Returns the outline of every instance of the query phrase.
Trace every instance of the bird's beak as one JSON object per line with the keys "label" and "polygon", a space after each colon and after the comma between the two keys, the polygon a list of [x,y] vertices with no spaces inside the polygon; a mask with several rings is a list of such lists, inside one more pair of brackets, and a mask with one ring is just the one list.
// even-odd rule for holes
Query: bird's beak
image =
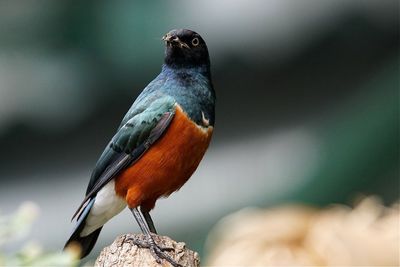
{"label": "bird's beak", "polygon": [[172,40],[172,35],[169,33],[168,33],[162,37],[162,40],[166,42],[171,42]]}
{"label": "bird's beak", "polygon": [[185,48],[190,49],[189,45],[188,45],[184,42],[180,40],[177,36],[174,36],[169,33],[168,33],[162,37],[162,40],[166,42],[166,44],[171,46],[174,45],[178,45],[182,48]]}

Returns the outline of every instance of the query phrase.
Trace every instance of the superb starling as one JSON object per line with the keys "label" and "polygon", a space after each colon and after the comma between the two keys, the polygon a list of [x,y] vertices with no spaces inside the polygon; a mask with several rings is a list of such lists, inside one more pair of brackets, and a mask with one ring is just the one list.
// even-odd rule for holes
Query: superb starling
{"label": "superb starling", "polygon": [[151,234],[157,233],[149,213],[153,209],[158,198],[168,196],[182,186],[191,176],[198,166],[209,145],[213,131],[215,116],[215,93],[211,79],[209,54],[205,41],[198,33],[185,29],[171,31],[161,38],[165,43],[165,57],[161,72],[141,93],[128,111],[115,134],[100,157],[92,173],[86,192],[85,198],[73,217],[78,221],[66,245],[76,242],[81,248],[81,259],[89,254],[93,247],[104,224],[110,219],[128,206],[146,238],[146,241],[134,240],[135,244],[148,248],[159,264],[163,258],[173,265],[178,266],[156,243]]}

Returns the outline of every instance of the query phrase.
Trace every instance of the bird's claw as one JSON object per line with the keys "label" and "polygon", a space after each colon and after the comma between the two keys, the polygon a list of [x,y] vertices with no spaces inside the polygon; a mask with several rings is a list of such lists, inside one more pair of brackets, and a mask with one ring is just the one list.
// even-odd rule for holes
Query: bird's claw
{"label": "bird's claw", "polygon": [[153,238],[149,238],[146,242],[146,240],[142,240],[138,238],[129,238],[125,241],[130,241],[135,245],[141,248],[146,248],[150,250],[150,252],[158,264],[162,264],[162,259],[164,259],[170,263],[173,267],[183,267],[183,266],[179,264],[171,257],[167,254],[163,252],[166,251],[172,251],[175,249],[172,247],[162,247],[156,244]]}
{"label": "bird's claw", "polygon": [[157,245],[155,244],[150,246],[150,251],[153,256],[158,264],[160,264],[162,263],[162,259],[164,259],[169,262],[172,266],[177,267],[183,267],[183,266],[179,264],[173,259],[170,256],[163,252],[163,251],[167,250],[171,250],[171,248],[161,248]]}
{"label": "bird's claw", "polygon": [[150,241],[142,240],[138,238],[134,238],[130,237],[126,239],[126,241],[131,242],[135,245],[141,248],[145,248],[149,249],[153,246],[150,245],[150,243],[154,243],[154,245],[158,247],[161,251],[174,251],[174,248],[172,247],[164,247],[156,245],[154,240]]}

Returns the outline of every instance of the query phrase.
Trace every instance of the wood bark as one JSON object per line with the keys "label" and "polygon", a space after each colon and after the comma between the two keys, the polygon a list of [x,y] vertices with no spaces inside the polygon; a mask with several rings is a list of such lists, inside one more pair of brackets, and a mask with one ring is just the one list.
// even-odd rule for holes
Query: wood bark
{"label": "wood bark", "polygon": [[[131,266],[133,267],[137,266],[144,267],[166,267],[173,266],[164,259],[160,265],[156,262],[149,249],[138,247],[128,239],[133,238],[144,240],[143,234],[125,234],[116,238],[112,244],[104,248],[95,262],[95,267],[123,267]],[[179,264],[186,267],[200,267],[200,261],[198,253],[187,249],[185,243],[175,241],[166,236],[153,235],[154,240],[160,247],[173,248],[173,250],[164,252],[169,255]]]}

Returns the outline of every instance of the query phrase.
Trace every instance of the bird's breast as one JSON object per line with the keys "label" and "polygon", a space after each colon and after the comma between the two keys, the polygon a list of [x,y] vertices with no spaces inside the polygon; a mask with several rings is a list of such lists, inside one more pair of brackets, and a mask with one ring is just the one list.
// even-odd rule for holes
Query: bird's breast
{"label": "bird's breast", "polygon": [[130,207],[135,207],[140,205],[145,206],[149,209],[153,208],[156,200],[162,196],[167,196],[181,187],[191,176],[198,166],[209,145],[214,127],[207,125],[205,117],[205,124],[198,125],[189,118],[179,105],[177,105],[175,115],[168,128],[161,138],[149,148],[149,150],[135,163],[121,173],[116,179],[115,190],[118,195],[125,198]]}

